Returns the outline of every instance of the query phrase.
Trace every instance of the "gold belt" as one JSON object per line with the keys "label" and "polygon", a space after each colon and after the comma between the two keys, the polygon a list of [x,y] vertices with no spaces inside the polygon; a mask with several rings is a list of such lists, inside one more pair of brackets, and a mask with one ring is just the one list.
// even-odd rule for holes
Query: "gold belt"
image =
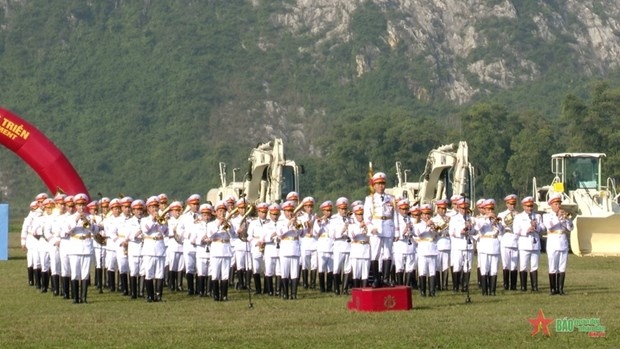
{"label": "gold belt", "polygon": [[415,240],[418,240],[416,241],[423,242],[431,242],[435,240],[432,238],[419,238]]}
{"label": "gold belt", "polygon": [[80,235],[72,235],[71,238],[75,239],[84,240],[90,238],[91,238],[91,234],[84,234]]}
{"label": "gold belt", "polygon": [[392,219],[392,216],[379,216],[373,215],[373,219],[387,220]]}
{"label": "gold belt", "polygon": [[564,234],[564,231],[560,230],[552,230],[547,232],[549,233],[547,234],[554,234],[559,235]]}
{"label": "gold belt", "polygon": [[286,237],[282,238],[282,240],[286,240],[295,241],[300,239],[297,237]]}
{"label": "gold belt", "polygon": [[361,244],[363,245],[368,244],[368,241],[362,240],[353,240],[355,241],[351,241],[355,244]]}
{"label": "gold belt", "polygon": [[307,238],[312,238],[313,236],[313,234],[305,234],[304,237]]}
{"label": "gold belt", "polygon": [[230,239],[216,239],[212,240],[212,242],[226,243],[230,243]]}
{"label": "gold belt", "polygon": [[487,239],[495,239],[498,237],[495,235],[481,235],[480,238]]}
{"label": "gold belt", "polygon": [[321,238],[329,238],[329,235],[327,234],[322,234],[318,237]]}
{"label": "gold belt", "polygon": [[153,236],[145,235],[144,238],[146,239],[155,240],[158,241],[156,240],[161,240],[164,238],[157,236]]}

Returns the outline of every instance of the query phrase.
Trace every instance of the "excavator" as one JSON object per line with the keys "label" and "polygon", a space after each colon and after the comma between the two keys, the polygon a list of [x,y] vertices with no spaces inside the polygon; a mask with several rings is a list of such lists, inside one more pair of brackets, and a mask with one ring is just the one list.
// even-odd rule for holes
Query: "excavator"
{"label": "excavator", "polygon": [[250,202],[282,202],[290,191],[299,192],[299,174],[303,172],[303,167],[297,165],[294,161],[285,159],[283,142],[281,138],[276,138],[271,141],[259,144],[251,150],[248,160],[248,169],[242,181],[236,181],[236,172],[240,169],[234,168],[232,182],[227,181],[226,163],[219,163],[221,187],[210,189],[207,193],[207,200],[214,202],[233,196],[236,200],[243,196]]}
{"label": "excavator", "polygon": [[396,161],[396,168],[397,186],[390,188],[385,188],[387,193],[393,195],[397,198],[408,198],[413,204],[422,203],[431,203],[441,199],[448,199],[455,194],[463,194],[473,200],[475,189],[475,184],[473,179],[474,169],[468,158],[468,147],[466,141],[460,141],[455,152],[455,145],[451,144],[443,145],[430,151],[426,161],[425,169],[418,182],[407,182],[407,175],[408,169],[403,171],[401,162]]}
{"label": "excavator", "polygon": [[607,155],[603,153],[558,153],[551,156],[551,171],[554,176],[551,184],[538,187],[535,176],[533,180],[533,193],[538,209],[542,213],[551,212],[551,207],[546,203],[550,195],[558,194],[562,195],[562,201],[561,208],[574,218],[574,227],[570,235],[570,246],[573,253],[578,256],[620,256],[620,206],[618,202],[619,196],[616,191],[614,178],[607,178],[604,184],[602,180],[602,164]]}

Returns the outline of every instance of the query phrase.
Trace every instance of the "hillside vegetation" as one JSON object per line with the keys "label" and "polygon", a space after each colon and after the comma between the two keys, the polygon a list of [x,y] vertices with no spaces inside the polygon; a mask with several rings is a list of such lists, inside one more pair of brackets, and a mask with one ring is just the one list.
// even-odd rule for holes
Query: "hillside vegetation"
{"label": "hillside vegetation", "polygon": [[[510,192],[529,194],[533,176],[549,182],[549,154],[570,151],[607,152],[605,175],[617,177],[620,173],[620,156],[617,132],[620,119],[619,58],[611,54],[620,41],[613,2],[538,1],[534,2],[475,1],[467,8],[462,2],[404,1],[399,5],[381,1],[142,1],[1,1],[0,9],[0,104],[37,126],[69,157],[91,192],[114,196],[120,192],[140,197],[165,192],[180,200],[195,192],[203,194],[219,184],[218,162],[223,161],[230,167],[243,167],[251,147],[275,137],[284,137],[287,156],[304,165],[306,172],[301,181],[302,195],[312,194],[320,200],[345,195],[356,199],[364,194],[368,161],[392,177],[397,160],[416,177],[422,173],[427,152],[440,145],[465,140],[469,144],[471,160],[479,171],[477,181],[478,195],[499,198]],[[0,151],[0,185],[8,187],[1,197],[12,204],[12,214],[22,215],[33,195],[46,189],[33,171],[9,150]]]}

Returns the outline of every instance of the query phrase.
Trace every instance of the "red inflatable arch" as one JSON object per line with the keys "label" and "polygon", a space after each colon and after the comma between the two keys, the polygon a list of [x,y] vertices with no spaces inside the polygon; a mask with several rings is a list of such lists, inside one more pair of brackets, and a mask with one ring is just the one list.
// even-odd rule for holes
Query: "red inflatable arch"
{"label": "red inflatable arch", "polygon": [[15,114],[7,110],[0,107],[0,143],[21,157],[41,178],[52,194],[54,194],[60,191],[70,195],[74,195],[78,193],[88,193],[82,180],[72,165],[61,151],[41,132],[33,126]]}

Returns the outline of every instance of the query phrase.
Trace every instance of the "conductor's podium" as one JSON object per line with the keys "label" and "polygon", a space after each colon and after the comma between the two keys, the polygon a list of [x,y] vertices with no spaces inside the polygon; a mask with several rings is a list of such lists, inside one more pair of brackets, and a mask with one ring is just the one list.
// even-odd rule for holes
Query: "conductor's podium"
{"label": "conductor's podium", "polygon": [[354,288],[352,291],[352,298],[348,304],[348,309],[353,310],[375,312],[381,311],[402,310],[408,310],[412,309],[411,287],[405,286],[396,286],[397,287],[367,288]]}

